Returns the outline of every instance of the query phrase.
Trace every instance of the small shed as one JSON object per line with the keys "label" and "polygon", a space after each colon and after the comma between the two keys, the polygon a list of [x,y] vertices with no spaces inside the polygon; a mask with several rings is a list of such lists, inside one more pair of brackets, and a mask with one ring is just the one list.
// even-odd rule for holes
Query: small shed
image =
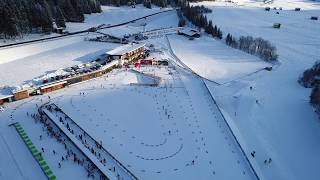
{"label": "small shed", "polygon": [[54,32],[58,34],[63,34],[65,29],[66,28],[60,27],[56,27],[58,28],[54,28]]}
{"label": "small shed", "polygon": [[179,35],[183,35],[190,38],[200,38],[201,35],[199,31],[198,31],[194,29],[186,28],[182,30],[179,30],[178,33]]}
{"label": "small shed", "polygon": [[63,88],[67,86],[67,81],[63,81],[59,82],[56,82],[49,84],[40,87],[40,93],[43,94],[58,90]]}
{"label": "small shed", "polygon": [[274,28],[280,29],[281,25],[280,23],[274,23],[273,25],[273,29]]}
{"label": "small shed", "polygon": [[159,65],[168,66],[169,62],[168,64],[168,61],[164,60],[160,61],[159,60]]}

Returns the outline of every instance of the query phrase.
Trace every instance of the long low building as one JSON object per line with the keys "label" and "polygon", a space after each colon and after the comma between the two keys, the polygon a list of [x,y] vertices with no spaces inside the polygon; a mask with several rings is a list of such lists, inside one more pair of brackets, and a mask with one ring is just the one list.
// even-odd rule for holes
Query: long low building
{"label": "long low building", "polygon": [[128,44],[116,48],[112,50],[107,52],[106,54],[110,55],[109,56],[108,58],[112,60],[118,60],[120,66],[121,65],[127,64],[129,63],[139,59],[143,57],[145,53],[145,44]]}
{"label": "long low building", "polygon": [[40,93],[43,94],[58,90],[64,88],[66,85],[67,87],[67,81],[63,81],[59,82],[56,82],[45,85],[39,88],[40,89]]}
{"label": "long low building", "polygon": [[145,51],[145,44],[130,44],[121,46],[113,50],[106,53],[107,55],[106,64],[98,66],[90,71],[72,75],[71,77],[59,77],[59,80],[55,77],[53,80],[53,82],[47,83],[32,87],[21,87],[17,88],[9,87],[0,87],[0,105],[10,102],[24,99],[34,95],[44,94],[61,89],[69,85],[77,83],[91,79],[99,77],[109,72],[114,68],[139,59],[139,58],[144,57]]}
{"label": "long low building", "polygon": [[22,89],[20,90],[16,90],[12,92],[16,101],[19,100],[21,100],[29,97],[29,94],[28,89]]}
{"label": "long low building", "polygon": [[25,88],[27,87],[22,88],[16,87],[4,87],[0,88],[0,105],[10,102],[24,99],[29,97],[29,92],[30,88]]}
{"label": "long low building", "polygon": [[14,96],[13,96],[11,88],[3,87],[5,88],[0,88],[0,105],[4,104],[5,103],[14,101]]}

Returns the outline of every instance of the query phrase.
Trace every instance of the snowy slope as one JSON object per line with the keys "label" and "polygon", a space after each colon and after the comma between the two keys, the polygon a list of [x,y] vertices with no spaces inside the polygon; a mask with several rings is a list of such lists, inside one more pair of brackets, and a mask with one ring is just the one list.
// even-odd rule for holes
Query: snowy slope
{"label": "snowy slope", "polygon": [[224,44],[205,35],[199,39],[191,41],[187,38],[183,36],[171,35],[173,36],[169,36],[169,40],[172,47],[173,51],[178,57],[180,59],[195,72],[206,78],[222,84],[242,77],[260,70],[271,65],[264,62],[258,58],[227,46]]}

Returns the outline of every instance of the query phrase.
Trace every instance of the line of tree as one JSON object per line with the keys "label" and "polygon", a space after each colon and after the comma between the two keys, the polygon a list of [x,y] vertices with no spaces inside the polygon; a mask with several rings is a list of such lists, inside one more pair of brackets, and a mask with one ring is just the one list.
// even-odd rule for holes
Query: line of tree
{"label": "line of tree", "polygon": [[[190,6],[189,2],[185,0],[177,0],[176,4],[181,8],[182,13],[191,23],[200,28],[203,28],[207,33],[212,35],[215,38],[222,39],[223,35],[223,34],[220,28],[219,28],[215,25],[213,25],[212,20],[208,21],[207,17],[203,14],[210,12],[203,7],[205,6]],[[179,26],[185,24],[183,21],[184,21],[184,18],[179,16]]]}
{"label": "line of tree", "polygon": [[178,26],[179,27],[184,27],[186,25],[186,21],[184,16],[182,14],[181,10],[177,9],[177,15],[179,19]]}
{"label": "line of tree", "polygon": [[146,7],[151,9],[151,4],[158,5],[156,6],[163,7],[167,7],[168,3],[168,1],[166,0],[99,0],[102,5],[107,5],[118,6],[130,5],[134,7],[137,4],[142,4]]}
{"label": "line of tree", "polygon": [[84,22],[84,14],[97,13],[101,13],[101,6],[99,0],[0,0],[0,37],[5,38],[11,38],[19,36],[22,36],[27,33],[35,32],[42,33],[51,32],[53,28],[53,22],[55,22],[58,27],[65,27],[65,22]]}
{"label": "line of tree", "polygon": [[317,113],[320,114],[320,87],[318,84],[317,86],[313,88],[310,96],[310,101],[311,105],[315,108]]}
{"label": "line of tree", "polygon": [[144,7],[151,9],[152,7],[151,0],[145,0],[143,3]]}
{"label": "line of tree", "polygon": [[318,61],[309,69],[305,70],[301,77],[299,78],[298,82],[303,86],[306,88],[313,88],[319,85],[320,85],[320,62]]}
{"label": "line of tree", "polygon": [[320,114],[320,63],[318,60],[311,68],[306,70],[299,79],[298,82],[303,86],[307,88],[312,88],[312,91],[309,99],[311,104],[316,110],[317,113]]}
{"label": "line of tree", "polygon": [[99,0],[102,5],[116,6],[120,7],[119,6],[129,5],[133,5],[138,4],[143,2],[143,0]]}
{"label": "line of tree", "polygon": [[207,8],[203,5],[199,6],[194,6],[194,8],[196,8],[198,12],[205,14],[210,13],[212,13],[212,10],[208,8]]}
{"label": "line of tree", "polygon": [[215,0],[187,0],[190,2],[196,2],[209,1],[217,1]]}
{"label": "line of tree", "polygon": [[275,61],[277,60],[278,56],[276,52],[276,48],[268,41],[261,38],[254,38],[250,36],[242,36],[238,39],[234,37],[229,33],[226,37],[226,44],[234,48],[237,48],[241,50],[250,54],[255,55],[268,62]]}
{"label": "line of tree", "polygon": [[157,6],[162,7],[162,8],[167,7],[167,6],[169,2],[166,0],[151,0],[151,3]]}

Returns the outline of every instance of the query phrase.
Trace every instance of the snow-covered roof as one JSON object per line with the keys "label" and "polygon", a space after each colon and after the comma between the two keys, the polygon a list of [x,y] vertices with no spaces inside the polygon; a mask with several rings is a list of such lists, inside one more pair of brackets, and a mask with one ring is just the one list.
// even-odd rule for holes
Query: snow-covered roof
{"label": "snow-covered roof", "polygon": [[13,95],[12,92],[12,88],[8,87],[0,87],[0,99],[4,99],[10,97],[14,96]]}
{"label": "snow-covered roof", "polygon": [[49,83],[45,85],[40,87],[40,89],[44,89],[52,87],[58,85],[65,84],[68,82],[66,81],[59,81],[61,82],[57,82]]}
{"label": "snow-covered roof", "polygon": [[185,34],[189,36],[193,36],[197,34],[200,34],[200,32],[194,29],[188,28],[184,28],[183,30],[179,30],[179,32]]}
{"label": "snow-covered roof", "polygon": [[133,51],[137,49],[145,46],[145,44],[126,44],[128,45],[124,45],[116,48],[112,50],[107,52],[108,55],[122,55],[129,52]]}

